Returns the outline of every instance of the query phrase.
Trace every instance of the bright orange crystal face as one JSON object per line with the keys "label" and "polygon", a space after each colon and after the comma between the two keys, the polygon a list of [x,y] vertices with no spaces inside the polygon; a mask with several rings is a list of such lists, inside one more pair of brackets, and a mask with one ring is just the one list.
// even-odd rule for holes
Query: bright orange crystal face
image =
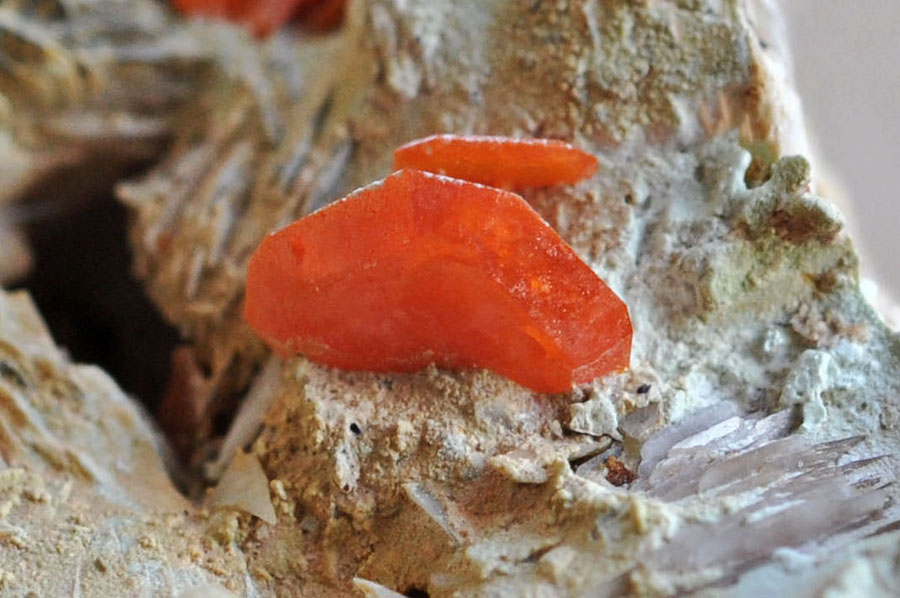
{"label": "bright orange crystal face", "polygon": [[626,306],[520,196],[509,192],[415,170],[401,170],[268,236],[250,259],[244,314],[251,327],[283,357],[298,352],[317,362],[346,369],[385,372],[413,372],[432,364],[445,368],[488,368],[538,392],[561,392],[605,374],[628,368],[632,329]]}
{"label": "bright orange crystal face", "polygon": [[505,189],[520,189],[561,184],[571,184],[591,176],[598,170],[597,158],[563,141],[544,139],[516,139],[505,137],[485,136],[436,135],[408,143],[394,151],[394,170],[404,168],[418,169]]}

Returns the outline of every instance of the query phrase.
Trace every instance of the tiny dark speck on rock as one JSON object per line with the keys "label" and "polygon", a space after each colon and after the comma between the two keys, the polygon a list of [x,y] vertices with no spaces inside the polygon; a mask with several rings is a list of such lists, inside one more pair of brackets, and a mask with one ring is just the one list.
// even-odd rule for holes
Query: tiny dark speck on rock
{"label": "tiny dark speck on rock", "polygon": [[351,423],[349,427],[351,432],[356,435],[360,435],[362,432],[359,426],[354,422],[355,423]]}
{"label": "tiny dark speck on rock", "polygon": [[639,394],[644,394],[648,393],[651,388],[651,384],[642,384],[637,388],[636,393]]}

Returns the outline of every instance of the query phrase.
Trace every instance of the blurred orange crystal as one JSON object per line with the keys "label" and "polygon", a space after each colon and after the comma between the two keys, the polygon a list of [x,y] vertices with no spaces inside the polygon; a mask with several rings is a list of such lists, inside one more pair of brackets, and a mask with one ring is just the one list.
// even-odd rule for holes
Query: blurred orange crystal
{"label": "blurred orange crystal", "polygon": [[301,20],[308,21],[313,28],[320,29],[330,28],[339,24],[343,16],[345,0],[174,0],[175,7],[184,14],[220,18],[244,24],[258,37],[265,37],[273,32],[296,16]]}

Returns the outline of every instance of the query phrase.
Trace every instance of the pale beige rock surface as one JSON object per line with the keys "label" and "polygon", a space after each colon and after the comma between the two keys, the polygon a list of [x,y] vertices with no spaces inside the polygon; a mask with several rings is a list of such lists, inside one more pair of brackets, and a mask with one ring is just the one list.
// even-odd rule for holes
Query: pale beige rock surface
{"label": "pale beige rock surface", "polygon": [[163,464],[160,440],[132,399],[123,394],[99,367],[73,364],[53,343],[27,294],[0,292],[0,572],[0,596],[48,596],[173,595],[187,588],[212,582],[243,588],[246,574],[241,559],[225,550],[204,533],[207,518],[176,491]]}

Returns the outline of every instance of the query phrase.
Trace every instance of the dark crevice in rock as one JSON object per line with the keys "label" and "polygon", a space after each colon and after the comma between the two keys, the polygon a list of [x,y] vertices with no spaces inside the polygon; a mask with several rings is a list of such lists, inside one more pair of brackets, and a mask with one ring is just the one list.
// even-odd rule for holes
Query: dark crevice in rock
{"label": "dark crevice in rock", "polygon": [[111,375],[125,391],[135,396],[153,413],[158,406],[169,378],[170,356],[178,340],[177,332],[165,322],[146,297],[139,283],[131,274],[131,255],[127,238],[127,214],[125,208],[111,198],[83,202],[75,209],[50,214],[29,224],[26,229],[35,253],[35,266],[29,276],[17,285],[29,291],[40,309],[56,342],[70,353],[74,361],[98,365]]}

